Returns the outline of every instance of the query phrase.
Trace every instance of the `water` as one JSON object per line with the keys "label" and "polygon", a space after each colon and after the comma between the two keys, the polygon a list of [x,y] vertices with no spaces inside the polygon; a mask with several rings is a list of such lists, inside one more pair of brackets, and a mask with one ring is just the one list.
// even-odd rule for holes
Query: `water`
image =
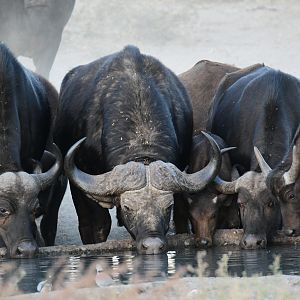
{"label": "water", "polygon": [[[196,276],[186,268],[187,264],[197,269],[197,249],[186,249],[177,251],[170,251],[162,255],[139,256],[134,252],[128,252],[122,253],[112,256],[110,255],[82,257],[77,257],[73,256],[60,258],[43,258],[14,260],[0,259],[0,279],[3,284],[11,284],[18,287],[23,293],[36,292],[38,284],[42,281],[47,280],[47,283],[54,287],[59,288],[77,283],[82,279],[83,274],[90,274],[84,277],[90,279],[80,286],[94,286],[106,284],[101,277],[103,273],[97,275],[96,268],[105,270],[110,276],[106,275],[113,284],[127,284],[132,282],[165,280],[167,278],[176,274],[180,274],[180,276]],[[292,275],[300,275],[300,246],[288,246],[272,247],[268,249],[256,250],[245,250],[225,248],[216,248],[208,249],[203,260],[207,265],[205,276],[217,276],[218,263],[224,255],[229,253],[228,268],[228,272],[229,276],[238,276],[269,275],[273,274],[270,268],[274,260],[274,255],[280,255],[280,270],[283,274]],[[13,263],[13,267],[8,267]]]}

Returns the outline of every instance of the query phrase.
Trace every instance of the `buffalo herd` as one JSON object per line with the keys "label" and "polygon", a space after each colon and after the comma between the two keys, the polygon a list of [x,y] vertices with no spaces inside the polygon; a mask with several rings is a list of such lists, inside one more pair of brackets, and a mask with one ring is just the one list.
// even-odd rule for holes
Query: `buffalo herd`
{"label": "buffalo herd", "polygon": [[[139,254],[159,254],[167,249],[166,237],[172,217],[176,233],[194,233],[198,247],[212,246],[214,233],[217,228],[243,228],[244,233],[239,246],[245,249],[264,248],[278,230],[282,229],[287,236],[300,235],[300,179],[300,141],[299,137],[300,103],[300,82],[297,78],[261,64],[244,68],[208,61],[200,61],[191,69],[177,76],[155,58],[141,53],[136,46],[127,46],[119,52],[111,54],[85,65],[81,65],[68,72],[63,80],[59,94],[47,80],[22,66],[5,44],[1,42],[0,47],[0,216],[1,243],[6,246],[10,257],[33,257],[39,246],[54,245],[57,226],[58,211],[69,179],[72,196],[78,217],[80,236],[84,244],[105,242],[111,229],[110,208],[116,207],[118,224],[125,227],[135,241]],[[39,227],[34,220],[42,216]]]}

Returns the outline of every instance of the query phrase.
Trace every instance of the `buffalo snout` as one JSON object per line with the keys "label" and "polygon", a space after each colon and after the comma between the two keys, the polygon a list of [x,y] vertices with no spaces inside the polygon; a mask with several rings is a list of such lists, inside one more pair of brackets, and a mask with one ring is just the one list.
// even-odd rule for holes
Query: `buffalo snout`
{"label": "buffalo snout", "polygon": [[23,241],[19,243],[12,249],[11,256],[13,258],[30,258],[34,257],[37,252],[38,248],[38,247],[35,241]]}
{"label": "buffalo snout", "polygon": [[243,249],[254,249],[265,248],[267,244],[267,240],[265,236],[261,235],[251,234],[250,234],[243,236],[243,237],[240,244]]}
{"label": "buffalo snout", "polygon": [[165,252],[166,248],[166,242],[161,239],[162,238],[156,237],[147,237],[139,242],[137,246],[137,249],[140,254],[159,254]]}

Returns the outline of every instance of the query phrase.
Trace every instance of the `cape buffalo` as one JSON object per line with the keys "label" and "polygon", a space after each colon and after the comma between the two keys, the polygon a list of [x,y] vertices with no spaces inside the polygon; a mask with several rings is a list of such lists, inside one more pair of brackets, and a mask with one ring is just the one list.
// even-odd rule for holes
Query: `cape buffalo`
{"label": "cape buffalo", "polygon": [[[239,228],[240,226],[239,208],[237,204],[236,197],[232,195],[221,194],[215,189],[213,185],[209,184],[205,189],[197,193],[185,193],[184,197],[187,201],[188,205],[189,217],[192,225],[192,229],[195,234],[197,245],[203,247],[207,247],[212,246],[213,235],[216,229],[235,228]],[[203,134],[193,135],[193,141],[189,164],[187,169],[187,173],[193,173],[198,171],[205,167],[209,160],[211,155],[210,147]],[[231,163],[228,153],[223,154],[222,164],[219,175],[226,180],[231,180],[236,176],[235,169]],[[226,149],[226,145],[222,139],[216,135],[212,135],[215,140],[221,149]]]}
{"label": "cape buffalo", "polygon": [[24,56],[32,58],[37,72],[47,78],[49,77],[49,73],[52,66],[61,41],[62,33],[64,27],[69,19],[74,7],[75,0],[0,0],[0,40],[4,41],[13,51],[18,56]]}
{"label": "cape buffalo", "polygon": [[[56,147],[52,146],[56,160],[48,171],[42,172],[44,166],[40,162],[42,156],[47,165],[51,159],[51,153],[45,151],[46,145],[51,143],[50,133],[58,97],[57,92],[48,82],[34,73],[24,68],[15,58],[4,44],[0,44],[0,143],[1,147],[0,158],[0,234],[1,238],[8,249],[8,254],[12,257],[30,257],[34,255],[38,246],[43,244],[36,226],[35,218],[41,215],[50,204],[44,201],[40,203],[38,199],[39,193],[50,186],[59,173],[62,162],[61,154]],[[55,220],[46,219],[42,220],[44,232],[48,230],[53,221],[56,227]]]}
{"label": "cape buffalo", "polygon": [[[283,227],[288,234],[297,234],[299,230],[299,203],[296,199],[297,193],[297,181],[299,170],[299,149],[295,147],[292,156],[292,147],[297,141],[295,137],[299,123],[300,115],[300,81],[292,76],[261,65],[241,72],[233,77],[229,74],[224,79],[216,95],[211,114],[211,130],[219,135],[229,144],[238,148],[229,153],[233,162],[243,166],[245,173],[238,179],[232,182],[225,182],[218,178],[217,183],[218,189],[225,193],[238,193],[241,210],[241,216],[245,234],[241,242],[243,247],[248,248],[266,245],[267,238],[272,236],[273,232],[280,227],[280,214],[278,198],[282,204],[283,222]],[[258,162],[262,171],[262,173],[258,173]],[[265,159],[274,170],[272,172]],[[253,151],[254,146],[258,147]]]}
{"label": "cape buffalo", "polygon": [[[122,51],[102,58],[89,64],[77,67],[69,72],[63,81],[60,96],[60,103],[55,138],[64,155],[69,151],[65,158],[65,171],[70,180],[72,195],[79,219],[79,229],[83,243],[92,243],[105,241],[110,231],[111,220],[107,207],[117,206],[120,210],[121,221],[136,241],[139,253],[155,254],[166,250],[166,235],[169,225],[170,214],[173,202],[173,193],[201,190],[217,175],[221,164],[221,155],[218,146],[210,136],[206,135],[213,149],[212,159],[205,168],[193,174],[187,174],[181,171],[186,166],[192,137],[192,111],[189,99],[183,86],[174,74],[153,57],[144,55],[136,47],[128,46]],[[77,141],[86,136],[86,141]]]}
{"label": "cape buffalo", "polygon": [[[199,193],[189,194],[184,194],[184,202],[177,194],[175,198],[174,222],[177,233],[184,233],[189,232],[188,219],[190,219],[192,224],[192,229],[196,235],[197,244],[202,247],[205,246],[211,246],[213,234],[216,228],[228,228],[239,227],[240,223],[236,208],[236,199],[230,195],[221,194],[210,185]],[[190,155],[188,172],[194,172],[203,168],[209,160],[209,145],[203,135],[198,133],[202,130],[206,130],[208,118],[208,112],[221,79],[227,74],[239,70],[239,68],[226,64],[205,60],[201,60],[189,70],[179,75],[179,78],[184,85],[191,99],[193,110],[193,123],[194,133],[192,150]],[[222,163],[221,174],[224,179],[231,180],[231,174],[233,170],[228,154],[224,154],[224,158]],[[214,135],[215,139],[223,149],[225,144],[220,137]]]}

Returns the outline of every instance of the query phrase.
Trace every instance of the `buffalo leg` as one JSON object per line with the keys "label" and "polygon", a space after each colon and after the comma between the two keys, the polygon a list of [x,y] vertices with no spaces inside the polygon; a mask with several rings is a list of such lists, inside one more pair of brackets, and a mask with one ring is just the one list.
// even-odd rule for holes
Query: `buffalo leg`
{"label": "buffalo leg", "polygon": [[175,230],[177,234],[184,233],[188,233],[190,232],[189,227],[189,223],[188,208],[186,200],[185,200],[181,194],[174,194],[174,204],[173,217],[175,228]]}
{"label": "buffalo leg", "polygon": [[[66,189],[67,183],[67,179],[65,176],[61,175],[54,183],[48,191],[42,193],[39,197],[42,204],[44,201],[47,203],[46,207],[45,212],[41,221],[40,227],[42,236],[44,240],[46,246],[54,245],[57,229],[58,215],[58,211],[64,195]],[[46,197],[48,199],[42,199]]]}
{"label": "buffalo leg", "polygon": [[109,212],[107,208],[103,208],[95,202],[87,197],[83,192],[76,187],[70,183],[71,191],[74,204],[78,216],[79,224],[79,230],[81,238],[83,244],[87,244],[98,243],[106,241],[111,227],[111,218]]}

